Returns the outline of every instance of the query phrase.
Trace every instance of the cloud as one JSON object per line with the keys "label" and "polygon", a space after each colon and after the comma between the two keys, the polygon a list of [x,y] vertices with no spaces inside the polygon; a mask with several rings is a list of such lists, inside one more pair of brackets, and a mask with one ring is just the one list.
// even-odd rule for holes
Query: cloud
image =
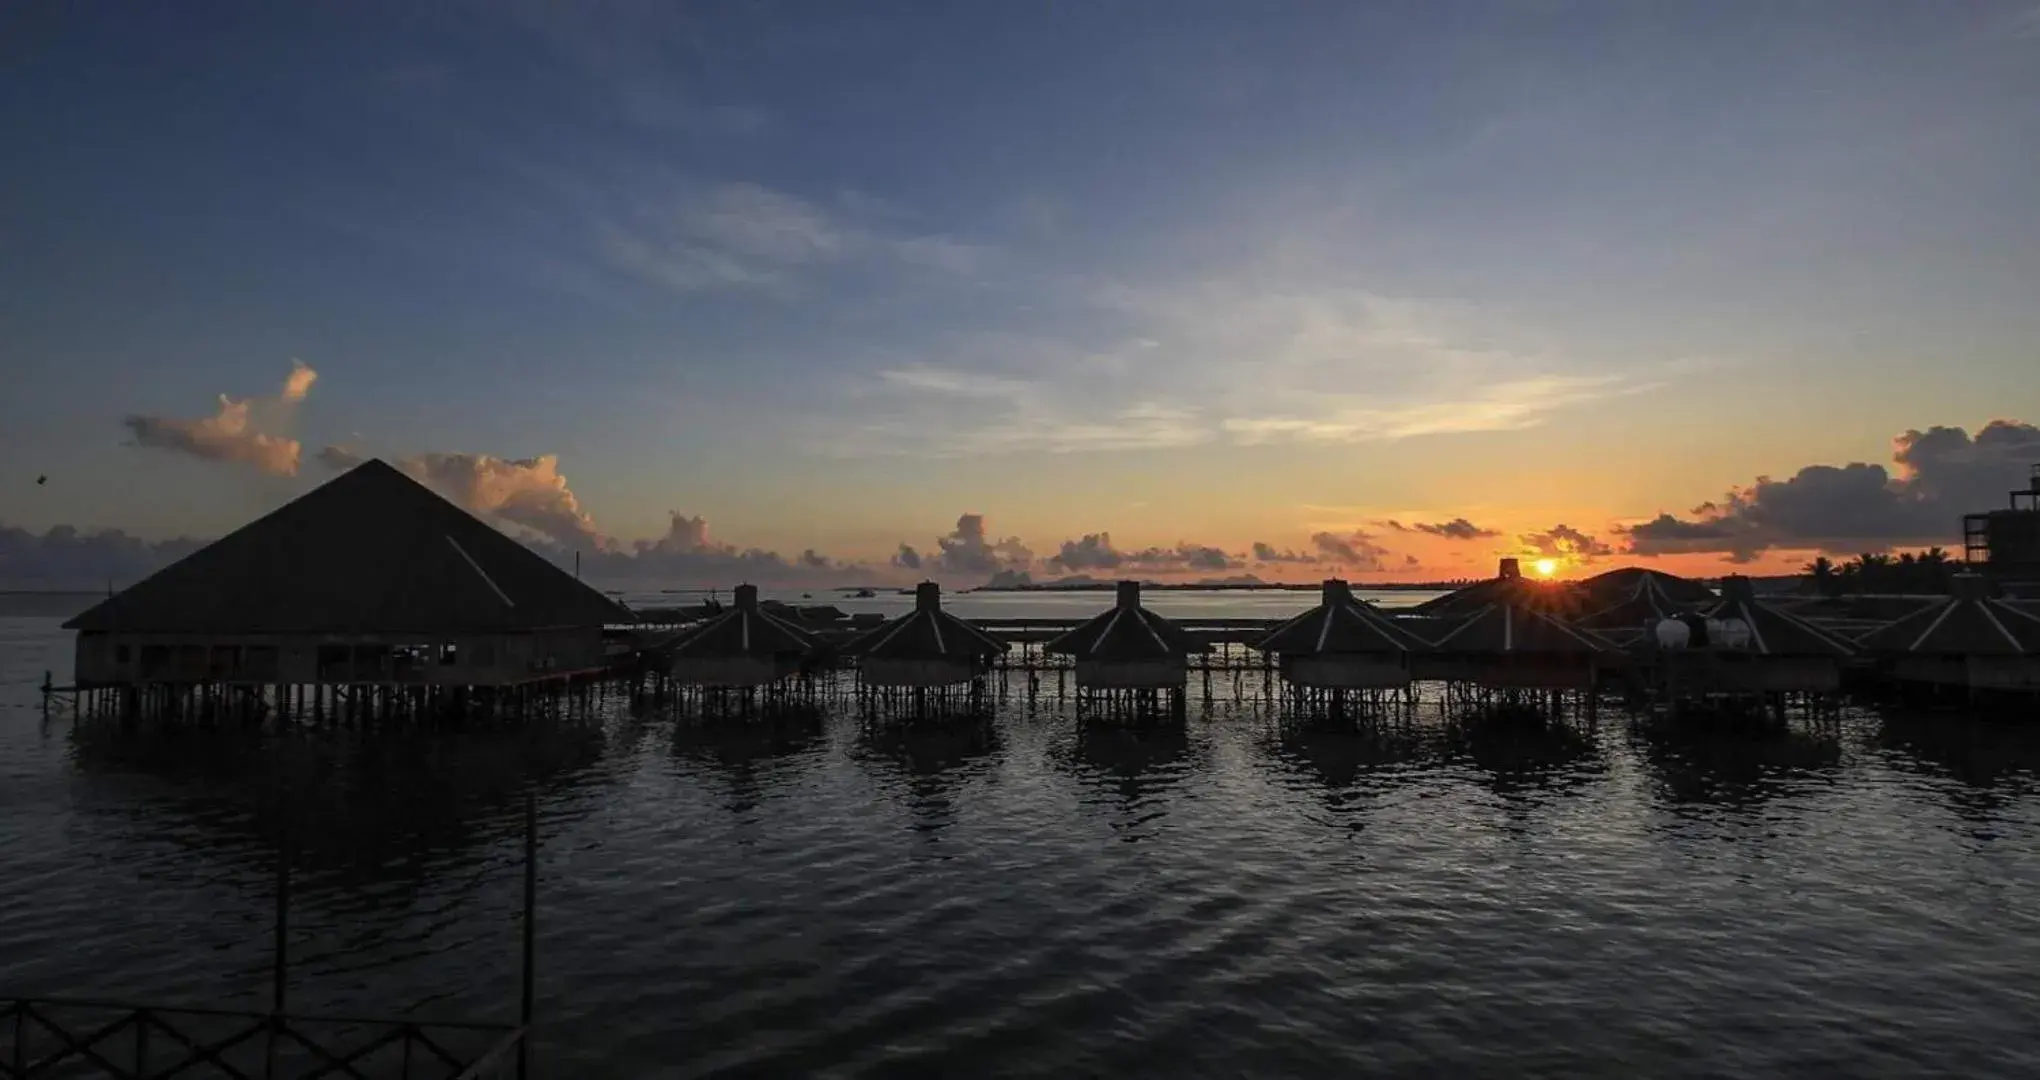
{"label": "cloud", "polygon": [[473,513],[526,529],[568,550],[605,550],[613,544],[596,529],[593,518],[581,507],[560,469],[556,454],[524,459],[507,459],[488,454],[464,453],[427,453],[400,459],[395,464]]}
{"label": "cloud", "polygon": [[1453,540],[1470,540],[1496,538],[1502,535],[1501,531],[1477,526],[1462,516],[1445,522],[1405,524],[1394,519],[1385,523],[1396,531],[1422,533]]}
{"label": "cloud", "polygon": [[960,515],[952,532],[936,540],[938,552],[925,561],[929,568],[960,575],[985,576],[1004,570],[1024,571],[1032,565],[1033,552],[1015,536],[993,540],[988,536],[984,515],[966,512]]}
{"label": "cloud", "polygon": [[39,535],[19,528],[0,525],[0,582],[12,587],[33,587],[47,589],[96,589],[110,584],[124,587],[201,547],[204,542],[187,537],[151,542],[116,529],[86,531],[60,524]]}
{"label": "cloud", "polygon": [[1678,365],[1641,363],[1621,372],[1580,370],[1499,316],[1470,303],[1394,297],[1302,281],[1248,279],[1144,286],[1078,280],[1034,298],[1030,307],[1053,312],[1059,336],[982,332],[952,335],[901,355],[896,349],[845,390],[873,402],[878,416],[821,443],[836,454],[994,454],[1037,451],[1097,452],[1177,448],[1220,442],[1246,446],[1283,443],[1336,444],[1531,428],[1570,408],[1654,390]]}
{"label": "cloud", "polygon": [[975,272],[993,259],[991,250],[940,234],[903,234],[870,219],[873,214],[856,206],[833,208],[752,182],[706,183],[693,178],[654,174],[648,185],[641,171],[612,189],[590,188],[583,179],[561,181],[560,188],[581,213],[597,259],[610,269],[672,292],[689,293],[734,289],[787,287],[798,277],[834,266],[887,264],[949,275]]}
{"label": "cloud", "polygon": [[[774,551],[725,543],[712,538],[705,518],[670,511],[667,533],[659,538],[625,543],[608,539],[603,547],[583,557],[584,575],[607,581],[638,581],[683,584],[725,584],[745,581],[762,584],[811,582],[841,576],[861,569],[853,564],[837,562],[811,548],[790,559]],[[533,546],[565,565],[572,555],[558,545],[541,540]]]}
{"label": "cloud", "polygon": [[1113,546],[1108,533],[1101,532],[1062,542],[1057,554],[1046,560],[1050,569],[1072,573],[1099,570],[1158,573],[1164,574],[1235,569],[1245,565],[1244,560],[1213,546],[1180,541],[1173,547],[1152,547],[1131,551],[1122,551]]}
{"label": "cloud", "polygon": [[897,551],[890,560],[890,564],[896,568],[914,570],[922,569],[922,557],[916,549],[906,543],[901,543]]}
{"label": "cloud", "polygon": [[345,445],[335,444],[323,448],[314,456],[320,464],[336,471],[342,471],[353,468],[366,460],[363,456]]}
{"label": "cloud", "polygon": [[1713,551],[1744,562],[1767,550],[1877,550],[1897,544],[1959,542],[1961,515],[2003,506],[2006,492],[2024,484],[2030,464],[2040,460],[2040,428],[2020,421],[1992,420],[1971,436],[1964,428],[1941,426],[1907,430],[1892,440],[1892,467],[1866,462],[1805,466],[1783,480],[1764,477],[1693,509],[1685,519],[1664,512],[1647,521],[1619,528],[1627,553],[1644,556]]}
{"label": "cloud", "polygon": [[288,403],[300,403],[308,396],[311,387],[318,377],[318,373],[300,360],[292,359],[292,372],[287,376],[280,395],[280,401]]}
{"label": "cloud", "polygon": [[1613,553],[1612,547],[1598,538],[1561,523],[1548,530],[1523,534],[1518,538],[1525,551],[1536,556],[1566,560],[1583,565]]}
{"label": "cloud", "polygon": [[1260,564],[1295,564],[1306,565],[1318,563],[1319,558],[1311,553],[1277,548],[1265,542],[1257,541],[1251,545],[1250,553],[1253,562]]}
{"label": "cloud", "polygon": [[205,418],[187,419],[133,413],[121,419],[136,445],[173,451],[211,461],[247,464],[273,476],[294,476],[298,471],[302,449],[299,440],[264,430],[265,421],[287,422],[295,405],[303,401],[318,375],[312,368],[296,360],[277,397],[271,400],[236,399],[220,394],[216,413]]}
{"label": "cloud", "polygon": [[1362,571],[1378,571],[1384,568],[1384,559],[1395,554],[1374,542],[1370,534],[1360,531],[1348,533],[1318,532],[1310,538],[1321,560],[1341,567]]}

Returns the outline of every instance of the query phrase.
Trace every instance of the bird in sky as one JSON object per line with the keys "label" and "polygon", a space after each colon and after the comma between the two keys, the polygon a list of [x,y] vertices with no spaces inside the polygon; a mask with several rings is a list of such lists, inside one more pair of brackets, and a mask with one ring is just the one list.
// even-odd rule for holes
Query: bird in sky
{"label": "bird in sky", "polygon": [[45,486],[47,482],[47,475],[38,475],[36,482],[38,486]]}

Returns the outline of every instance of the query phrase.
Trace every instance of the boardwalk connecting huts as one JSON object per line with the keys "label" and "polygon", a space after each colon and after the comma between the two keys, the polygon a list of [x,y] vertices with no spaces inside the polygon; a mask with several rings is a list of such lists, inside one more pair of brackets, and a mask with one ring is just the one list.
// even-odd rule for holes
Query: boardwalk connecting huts
{"label": "boardwalk connecting huts", "polygon": [[1857,639],[1857,647],[1874,659],[1888,676],[1902,683],[1980,691],[2040,691],[2040,616],[1990,595],[1987,581],[1976,574],[1959,574],[1953,580],[1953,594]]}
{"label": "boardwalk connecting huts", "polygon": [[1312,700],[1324,698],[1327,704],[1343,705],[1347,692],[1401,690],[1413,681],[1412,657],[1428,650],[1429,644],[1355,596],[1346,580],[1333,579],[1323,582],[1321,604],[1276,626],[1251,646],[1276,658],[1281,678],[1301,696]]}
{"label": "boardwalk connecting huts", "polygon": [[202,717],[280,715],[339,720],[418,716],[469,706],[519,707],[544,690],[600,674],[605,667],[604,626],[630,622],[632,614],[505,534],[468,514],[384,462],[373,459],[101,602],[64,625],[77,631],[75,677],[78,692],[126,712]]}
{"label": "boardwalk connecting huts", "polygon": [[923,713],[933,704],[940,711],[959,705],[982,704],[984,678],[990,672],[993,660],[1010,649],[1008,644],[942,609],[940,585],[924,581],[916,587],[914,609],[856,637],[841,647],[842,654],[854,660],[860,696],[869,707],[883,705]]}
{"label": "boardwalk connecting huts", "polygon": [[735,587],[731,607],[658,647],[670,679],[678,686],[715,691],[753,691],[786,682],[800,675],[824,647],[811,631],[761,606],[757,586],[746,584]]}
{"label": "boardwalk connecting huts", "polygon": [[1153,707],[1166,695],[1171,696],[1174,711],[1182,711],[1190,655],[1210,652],[1210,645],[1182,630],[1174,623],[1146,609],[1140,602],[1141,584],[1137,581],[1118,582],[1114,607],[1043,645],[1044,653],[1071,657],[1080,708],[1094,702],[1118,711]]}

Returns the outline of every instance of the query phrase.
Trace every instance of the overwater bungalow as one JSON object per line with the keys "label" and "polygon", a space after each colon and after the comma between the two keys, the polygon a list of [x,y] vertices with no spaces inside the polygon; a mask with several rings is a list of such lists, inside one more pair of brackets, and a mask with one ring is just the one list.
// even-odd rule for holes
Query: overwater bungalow
{"label": "overwater bungalow", "polygon": [[[516,687],[600,671],[605,665],[603,627],[635,621],[629,610],[384,462],[372,459],[180,560],[68,621],[76,632],[76,683],[82,691],[114,689],[133,706],[139,689],[153,702],[190,701],[194,688],[234,688],[233,701],[244,705],[272,687],[279,709],[296,704],[324,708],[326,687],[406,689],[400,700],[412,704],[447,689]],[[372,697],[386,704],[394,695],[348,693],[350,710]]]}
{"label": "overwater bungalow", "polygon": [[1081,690],[1143,690],[1182,689],[1187,683],[1188,655],[1210,652],[1210,646],[1187,633],[1174,623],[1144,608],[1140,603],[1141,584],[1137,581],[1118,582],[1115,607],[1047,642],[1042,647],[1045,654],[1070,656],[1074,661],[1076,686]]}
{"label": "overwater bungalow", "polygon": [[1733,575],[1723,578],[1720,602],[1708,613],[1684,651],[1690,656],[1710,657],[1713,665],[1699,674],[1707,688],[1728,693],[1827,692],[1839,689],[1842,667],[1856,652],[1854,645],[1840,635],[1824,629],[1772,603],[1758,599],[1747,576]]}
{"label": "overwater bungalow", "polygon": [[823,650],[821,642],[805,628],[762,607],[755,584],[737,585],[731,607],[700,625],[683,633],[659,649],[669,658],[669,675],[676,684],[713,689],[744,689],[766,686],[798,674],[807,660]]}
{"label": "overwater bungalow", "polygon": [[1471,584],[1417,605],[1411,609],[1414,615],[1441,618],[1463,618],[1496,603],[1505,603],[1538,610],[1572,614],[1580,610],[1581,600],[1575,587],[1567,583],[1526,579],[1522,574],[1519,559],[1506,557],[1499,560],[1497,575],[1493,578]]}
{"label": "overwater bungalow", "polygon": [[1412,681],[1411,656],[1430,648],[1427,643],[1368,604],[1356,598],[1346,580],[1332,579],[1323,582],[1321,604],[1273,628],[1251,646],[1278,658],[1280,676],[1291,685],[1308,689],[1333,691],[1402,688]]}
{"label": "overwater bungalow", "polygon": [[859,682],[866,686],[900,688],[938,688],[969,683],[987,673],[994,658],[1007,651],[1010,646],[941,608],[940,586],[932,581],[917,585],[914,609],[856,637],[841,647],[844,655],[856,658]]}
{"label": "overwater bungalow", "polygon": [[[1683,582],[1696,587],[1698,583],[1653,571],[1615,571],[1601,577],[1602,584],[1589,590],[1589,595],[1610,601],[1571,621],[1576,628],[1590,630],[1619,647],[1631,646],[1644,640],[1658,623],[1713,605],[1716,599],[1712,591],[1698,586],[1697,591],[1681,589],[1671,583]],[[1612,574],[1626,575],[1617,580]]]}
{"label": "overwater bungalow", "polygon": [[1717,593],[1703,582],[1654,569],[1641,567],[1622,567],[1591,576],[1576,583],[1588,610],[1596,610],[1633,598],[1643,591],[1669,599],[1676,608],[1710,607],[1718,598]]}
{"label": "overwater bungalow", "polygon": [[1548,690],[1592,688],[1598,664],[1608,649],[1592,636],[1571,626],[1554,613],[1521,601],[1507,600],[1490,603],[1435,640],[1428,651],[1417,655],[1412,663],[1419,678],[1462,682],[1493,690],[1543,689]]}
{"label": "overwater bungalow", "polygon": [[1975,574],[1958,574],[1953,580],[1953,595],[1858,638],[1856,647],[1877,659],[1888,675],[1902,682],[1992,690],[2040,691],[2040,616],[1990,595],[1988,581]]}

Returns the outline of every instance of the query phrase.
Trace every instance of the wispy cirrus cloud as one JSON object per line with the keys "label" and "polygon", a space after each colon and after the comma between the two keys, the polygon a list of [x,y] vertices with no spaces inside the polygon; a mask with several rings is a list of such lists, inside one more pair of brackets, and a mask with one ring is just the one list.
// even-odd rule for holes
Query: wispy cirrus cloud
{"label": "wispy cirrus cloud", "polygon": [[1651,373],[1570,370],[1555,350],[1537,343],[1511,344],[1475,304],[1390,297],[1359,290],[1278,290],[1212,283],[1169,289],[1088,283],[1075,292],[1080,312],[1113,328],[1090,339],[968,334],[871,372],[855,388],[878,417],[833,444],[834,453],[1158,450],[1215,443],[1249,446],[1282,443],[1333,444],[1532,428],[1571,408],[1657,389],[1676,365]]}
{"label": "wispy cirrus cloud", "polygon": [[656,170],[607,185],[593,185],[582,175],[569,180],[548,172],[554,186],[581,214],[592,256],[605,269],[670,292],[691,293],[737,289],[788,289],[806,277],[844,266],[886,266],[950,275],[977,273],[996,259],[992,249],[937,232],[917,232],[855,198],[837,199],[833,205],[749,181],[713,182]]}

